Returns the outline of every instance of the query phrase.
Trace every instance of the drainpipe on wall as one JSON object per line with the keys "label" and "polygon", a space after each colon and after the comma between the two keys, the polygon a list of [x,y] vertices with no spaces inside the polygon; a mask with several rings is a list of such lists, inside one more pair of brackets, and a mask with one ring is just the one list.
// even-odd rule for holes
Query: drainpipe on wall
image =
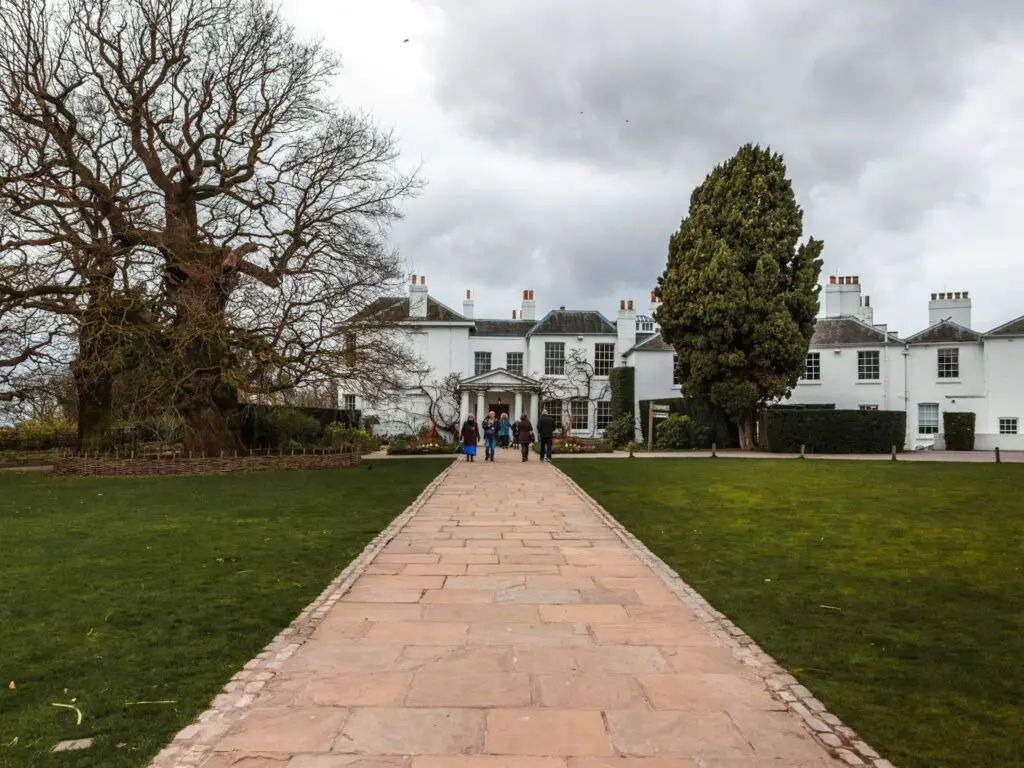
{"label": "drainpipe on wall", "polygon": [[906,440],[908,449],[913,449],[911,431],[911,420],[909,406],[909,378],[908,373],[909,345],[905,344],[903,349],[904,371],[904,406],[906,417],[906,430],[907,428]]}

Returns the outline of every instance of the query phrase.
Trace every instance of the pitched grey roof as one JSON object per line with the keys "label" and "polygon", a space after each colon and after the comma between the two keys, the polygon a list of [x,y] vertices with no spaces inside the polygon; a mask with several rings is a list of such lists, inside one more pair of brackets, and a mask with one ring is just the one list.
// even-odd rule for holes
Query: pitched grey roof
{"label": "pitched grey roof", "polygon": [[634,352],[675,352],[674,348],[664,340],[660,333],[646,336],[644,339],[640,340],[640,335],[638,335],[638,343],[622,354],[627,355]]}
{"label": "pitched grey roof", "polygon": [[990,337],[1001,337],[1024,336],[1024,316],[1021,316],[988,332],[985,336]]}
{"label": "pitched grey roof", "polygon": [[470,331],[473,336],[500,336],[525,337],[532,328],[536,325],[535,321],[527,320],[504,320],[480,319],[474,321],[474,328]]}
{"label": "pitched grey roof", "polygon": [[617,327],[605,318],[600,312],[594,311],[562,310],[552,310],[545,315],[527,335],[594,335],[617,334]]}
{"label": "pitched grey roof", "polygon": [[894,342],[886,333],[854,317],[840,317],[838,318],[818,318],[815,322],[814,331],[810,342],[810,346],[857,345],[881,345]]}
{"label": "pitched grey roof", "polygon": [[964,343],[981,341],[981,334],[949,320],[944,320],[903,340],[908,344],[951,343]]}
{"label": "pitched grey roof", "polygon": [[[409,298],[395,297],[385,297],[376,300],[360,312],[355,315],[354,319],[359,319],[379,316],[384,320],[393,322],[410,319],[409,314]],[[415,319],[436,322],[470,322],[470,320],[428,295],[426,317]]]}

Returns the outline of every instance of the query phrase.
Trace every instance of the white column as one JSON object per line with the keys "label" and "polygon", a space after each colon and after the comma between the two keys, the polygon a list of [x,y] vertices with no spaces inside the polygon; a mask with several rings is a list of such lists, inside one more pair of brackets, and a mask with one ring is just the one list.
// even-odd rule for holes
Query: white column
{"label": "white column", "polygon": [[460,424],[465,422],[469,414],[469,394],[468,390],[464,390],[461,392],[460,415]]}
{"label": "white column", "polygon": [[522,392],[516,391],[514,399],[514,413],[510,414],[510,420],[515,421],[519,419],[523,412],[523,399]]}
{"label": "white column", "polygon": [[486,414],[485,393],[481,391],[477,393],[476,410],[476,418],[478,421],[484,418]]}
{"label": "white column", "polygon": [[529,416],[532,424],[536,427],[539,415],[539,397],[537,393],[531,393],[530,398],[530,405]]}

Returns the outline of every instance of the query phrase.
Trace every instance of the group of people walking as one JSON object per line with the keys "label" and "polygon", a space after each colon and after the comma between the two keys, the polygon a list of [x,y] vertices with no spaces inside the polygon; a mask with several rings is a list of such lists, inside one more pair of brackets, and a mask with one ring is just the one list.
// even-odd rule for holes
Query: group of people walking
{"label": "group of people walking", "polygon": [[463,424],[460,433],[460,444],[466,461],[474,462],[479,442],[483,441],[485,450],[485,461],[494,461],[497,446],[505,448],[515,445],[520,446],[523,462],[528,461],[532,443],[537,439],[540,444],[540,461],[551,460],[554,431],[554,419],[544,410],[540,416],[535,430],[527,414],[522,414],[519,420],[511,423],[507,413],[503,413],[500,418],[496,418],[493,410],[478,424],[472,413]]}

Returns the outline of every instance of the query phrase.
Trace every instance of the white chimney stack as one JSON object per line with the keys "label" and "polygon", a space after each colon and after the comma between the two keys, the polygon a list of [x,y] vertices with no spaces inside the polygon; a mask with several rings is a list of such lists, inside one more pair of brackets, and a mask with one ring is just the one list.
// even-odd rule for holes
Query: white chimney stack
{"label": "white chimney stack", "polygon": [[525,320],[536,320],[536,308],[533,290],[523,290],[523,298],[520,315],[520,319]]}
{"label": "white chimney stack", "polygon": [[873,308],[870,303],[870,296],[864,296],[861,302],[858,315],[862,321],[869,325],[873,325]]}
{"label": "white chimney stack", "polygon": [[409,309],[409,318],[425,319],[427,315],[428,298],[428,294],[425,277],[413,274],[410,290]]}
{"label": "white chimney stack", "polygon": [[932,293],[929,303],[929,326],[948,320],[966,328],[971,328],[971,302],[968,292],[964,292]]}
{"label": "white chimney stack", "polygon": [[620,304],[616,322],[617,334],[617,359],[623,353],[634,346],[636,342],[636,314],[632,300],[620,300]]}
{"label": "white chimney stack", "polygon": [[660,304],[657,298],[656,291],[652,290],[650,293],[650,300],[649,313],[652,319],[653,319],[655,311],[657,310]]}
{"label": "white chimney stack", "polygon": [[471,296],[471,292],[468,288],[465,293],[465,298],[463,302],[463,316],[467,318],[472,319],[474,315],[474,303]]}
{"label": "white chimney stack", "polygon": [[830,318],[847,317],[853,317],[862,318],[861,288],[858,276],[836,276],[832,275],[829,279],[825,292],[825,316]]}

